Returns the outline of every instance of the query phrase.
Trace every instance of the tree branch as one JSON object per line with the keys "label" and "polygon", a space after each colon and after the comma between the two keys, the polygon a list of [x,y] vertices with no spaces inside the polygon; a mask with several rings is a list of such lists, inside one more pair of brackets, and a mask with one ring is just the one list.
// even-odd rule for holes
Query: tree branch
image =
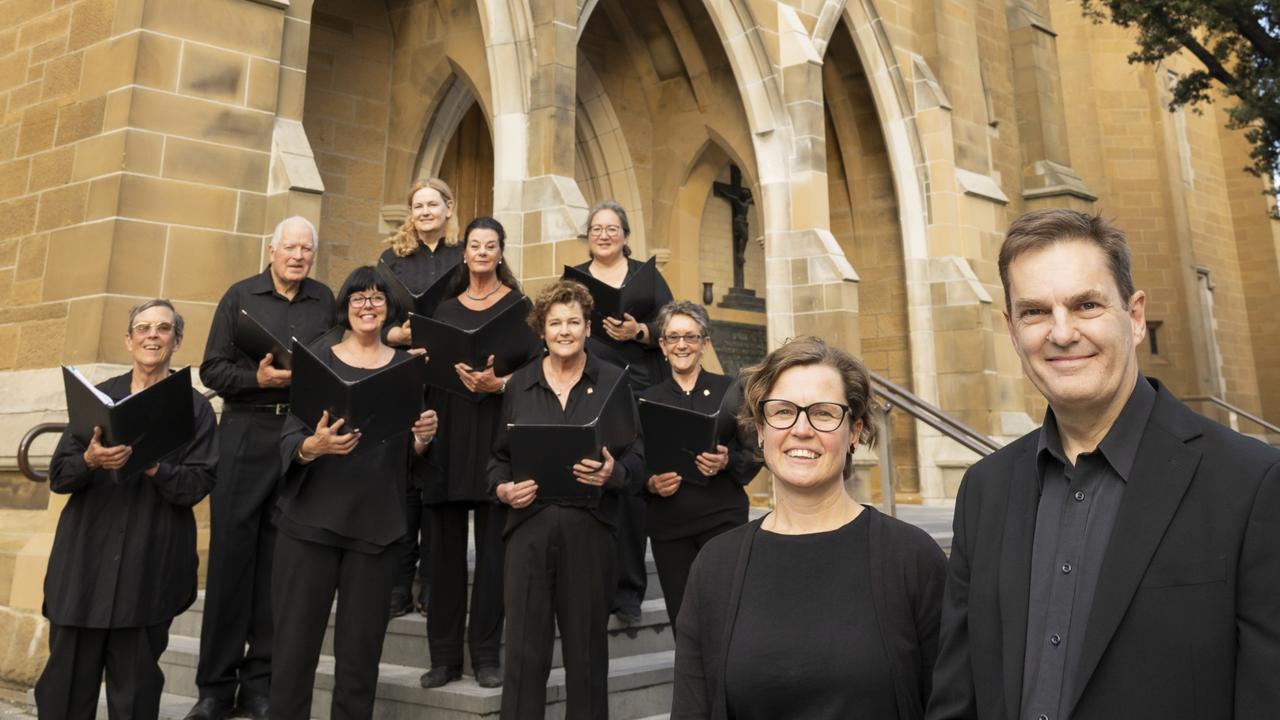
{"label": "tree branch", "polygon": [[1178,38],[1179,42],[1204,65],[1210,76],[1217,80],[1225,86],[1230,87],[1236,82],[1235,78],[1208,49],[1188,33],[1179,33]]}

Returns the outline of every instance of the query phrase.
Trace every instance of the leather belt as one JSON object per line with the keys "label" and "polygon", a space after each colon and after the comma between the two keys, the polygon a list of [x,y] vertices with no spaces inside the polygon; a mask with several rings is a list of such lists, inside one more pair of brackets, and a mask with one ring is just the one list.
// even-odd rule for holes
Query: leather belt
{"label": "leather belt", "polygon": [[227,411],[245,413],[261,413],[277,415],[288,415],[290,408],[289,403],[260,404],[238,403],[224,403],[224,410]]}

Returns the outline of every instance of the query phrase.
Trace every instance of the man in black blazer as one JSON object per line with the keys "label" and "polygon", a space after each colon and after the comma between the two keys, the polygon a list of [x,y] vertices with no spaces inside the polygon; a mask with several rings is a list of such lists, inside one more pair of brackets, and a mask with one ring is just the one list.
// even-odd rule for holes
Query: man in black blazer
{"label": "man in black blazer", "polygon": [[1136,350],[1145,336],[1145,293],[1133,289],[1129,251],[1122,231],[1099,218],[1067,209],[1030,212],[1010,226],[999,259],[1009,331],[1026,375],[1049,402],[1043,426],[971,467],[958,493],[940,644],[927,720],[1022,720],[1257,719],[1280,717],[1280,452],[1197,415],[1139,371]]}

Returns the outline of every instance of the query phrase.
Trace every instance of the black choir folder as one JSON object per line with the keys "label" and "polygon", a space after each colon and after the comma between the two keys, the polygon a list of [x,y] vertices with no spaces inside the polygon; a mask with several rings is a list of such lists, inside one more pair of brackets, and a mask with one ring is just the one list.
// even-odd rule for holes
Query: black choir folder
{"label": "black choir folder", "polygon": [[[603,459],[601,448],[608,447],[616,463],[620,452],[636,439],[637,429],[630,390],[624,371],[612,386],[598,416],[586,425],[554,424],[509,424],[509,442],[513,481],[533,479],[538,483],[537,500],[593,499],[601,494],[602,488],[579,482],[573,474],[572,467],[582,459]],[[603,390],[596,386],[595,393]]]}
{"label": "black choir folder", "polygon": [[145,389],[116,402],[91,383],[76,369],[62,366],[69,420],[68,427],[74,437],[87,446],[91,440],[96,426],[102,429],[101,444],[105,446],[130,445],[133,451],[125,466],[117,471],[117,477],[124,477],[151,468],[162,458],[191,441],[195,431],[190,367],[183,368]]}
{"label": "black choir folder", "polygon": [[308,348],[295,340],[292,349],[294,357],[293,375],[290,387],[290,411],[311,429],[315,429],[324,412],[328,411],[331,424],[340,418],[345,420],[339,435],[360,429],[362,437],[353,453],[357,454],[386,440],[409,431],[423,409],[424,364],[422,358],[414,356],[391,364],[358,381],[347,381],[340,377]]}
{"label": "black choir folder", "polygon": [[425,316],[432,316],[440,302],[445,299],[447,289],[454,274],[454,267],[442,273],[432,285],[420,292],[414,292],[397,276],[384,259],[379,259],[377,271],[389,285],[391,298],[396,304],[400,313],[415,313]]}
{"label": "black choir folder", "polygon": [[655,311],[656,257],[650,257],[634,274],[627,278],[621,286],[616,288],[594,277],[587,271],[565,265],[561,279],[577,281],[586,286],[594,301],[593,320],[593,332],[603,331],[599,322],[602,317],[621,319],[626,312],[638,321],[648,317]]}
{"label": "black choir folder", "polygon": [[529,360],[529,350],[533,346],[532,333],[526,321],[532,305],[527,297],[522,297],[475,329],[465,330],[439,320],[414,313],[410,315],[412,344],[427,350],[430,360],[426,366],[426,383],[473,399],[480,396],[467,390],[458,377],[454,364],[461,362],[476,370],[484,370],[490,355],[494,356],[494,373],[499,376],[507,375]]}
{"label": "black choir folder", "polygon": [[720,408],[716,412],[708,414],[640,398],[638,408],[639,419],[645,441],[645,455],[647,470],[651,476],[674,471],[681,476],[682,482],[705,486],[709,480],[698,469],[694,458],[702,452],[714,452],[717,445],[727,445],[736,430],[736,417],[741,400],[740,386],[736,382],[727,389]]}
{"label": "black choir folder", "polygon": [[[233,343],[255,361],[259,362],[268,352],[272,354],[272,367],[283,370],[291,370],[293,361],[291,345],[297,338],[291,337],[287,342],[275,336],[245,310],[242,309],[236,319],[233,335]],[[331,346],[341,341],[346,329],[340,325],[336,325],[306,345],[313,349]]]}

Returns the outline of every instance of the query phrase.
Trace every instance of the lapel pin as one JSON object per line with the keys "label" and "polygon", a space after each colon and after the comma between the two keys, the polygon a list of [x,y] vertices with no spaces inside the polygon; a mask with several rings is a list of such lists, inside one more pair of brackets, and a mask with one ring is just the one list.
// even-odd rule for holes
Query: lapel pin
{"label": "lapel pin", "polygon": [[705,396],[709,396],[710,394],[710,390],[708,389],[704,389],[703,394]]}
{"label": "lapel pin", "polygon": [[593,394],[593,389],[592,387],[588,387],[586,391],[587,394]]}

